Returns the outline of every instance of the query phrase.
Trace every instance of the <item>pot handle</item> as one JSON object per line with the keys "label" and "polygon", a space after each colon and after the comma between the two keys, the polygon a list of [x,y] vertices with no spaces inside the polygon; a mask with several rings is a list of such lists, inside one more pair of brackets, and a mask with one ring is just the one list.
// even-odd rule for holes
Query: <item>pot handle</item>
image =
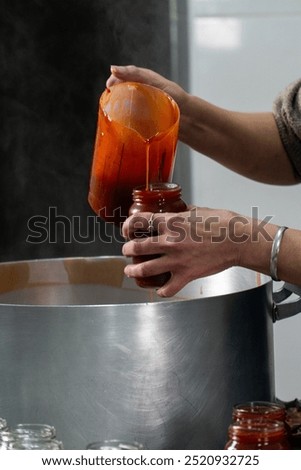
{"label": "pot handle", "polygon": [[[285,283],[279,291],[273,292],[273,299],[274,303],[273,308],[273,321],[275,322],[279,320],[285,319],[295,315],[301,312],[301,287],[289,283]],[[282,303],[287,299],[294,294],[295,299],[293,301]]]}

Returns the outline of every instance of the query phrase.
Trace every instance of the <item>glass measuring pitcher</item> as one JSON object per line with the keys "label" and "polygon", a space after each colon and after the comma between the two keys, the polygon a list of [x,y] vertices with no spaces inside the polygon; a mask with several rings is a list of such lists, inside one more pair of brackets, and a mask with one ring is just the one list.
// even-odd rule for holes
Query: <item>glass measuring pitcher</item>
{"label": "glass measuring pitcher", "polygon": [[179,109],[175,101],[164,92],[152,86],[133,82],[124,82],[115,85],[104,91],[100,98],[98,120],[89,191],[88,200],[93,210],[103,219],[118,224],[126,219],[132,200],[132,191],[134,187],[144,185],[147,189],[150,184],[170,181],[173,172],[179,125]]}

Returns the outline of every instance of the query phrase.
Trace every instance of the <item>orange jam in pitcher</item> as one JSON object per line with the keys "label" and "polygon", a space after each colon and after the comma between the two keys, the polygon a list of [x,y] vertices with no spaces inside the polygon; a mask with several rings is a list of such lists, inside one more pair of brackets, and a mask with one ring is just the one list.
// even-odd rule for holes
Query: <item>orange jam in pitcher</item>
{"label": "orange jam in pitcher", "polygon": [[143,185],[147,188],[152,184],[171,181],[173,171],[179,124],[179,109],[175,101],[164,92],[152,86],[133,82],[123,82],[106,89],[100,98],[98,120],[88,199],[91,206],[95,213],[105,220],[119,224],[125,220],[132,202],[132,192],[134,187]]}

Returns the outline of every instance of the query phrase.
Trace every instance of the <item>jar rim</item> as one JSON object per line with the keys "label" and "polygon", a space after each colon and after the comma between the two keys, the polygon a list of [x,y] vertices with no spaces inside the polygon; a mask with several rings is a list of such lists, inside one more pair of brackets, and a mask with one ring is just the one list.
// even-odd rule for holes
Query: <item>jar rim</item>
{"label": "jar rim", "polygon": [[284,423],[280,421],[273,420],[259,419],[245,419],[237,422],[231,423],[228,429],[228,434],[230,438],[237,439],[246,439],[251,442],[259,440],[276,440],[280,438],[284,438],[287,434]]}
{"label": "jar rim", "polygon": [[116,440],[118,439],[113,439],[109,440],[99,441],[92,442],[87,445],[86,450],[136,450],[140,450],[144,449],[144,446],[140,443],[136,441],[131,442]]}
{"label": "jar rim", "polygon": [[133,188],[133,193],[139,192],[143,192],[152,193],[163,191],[174,191],[181,190],[181,186],[179,184],[172,182],[157,182],[153,183],[150,183],[147,188],[145,185],[141,185]]}
{"label": "jar rim", "polygon": [[247,413],[252,413],[256,414],[258,413],[262,415],[271,413],[272,412],[285,412],[285,406],[282,404],[273,402],[263,401],[252,401],[248,402],[237,403],[233,407],[233,412],[235,413],[237,412],[242,414]]}

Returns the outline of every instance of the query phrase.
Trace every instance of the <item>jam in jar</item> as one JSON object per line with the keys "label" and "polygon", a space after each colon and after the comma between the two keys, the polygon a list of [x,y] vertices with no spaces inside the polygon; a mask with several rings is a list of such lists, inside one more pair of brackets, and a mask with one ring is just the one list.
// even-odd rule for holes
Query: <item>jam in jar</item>
{"label": "jam in jar", "polygon": [[[172,183],[155,183],[149,185],[147,188],[144,186],[134,188],[133,193],[133,203],[129,210],[129,216],[140,212],[163,213],[169,212],[176,213],[182,212],[187,210],[187,206],[181,197],[182,188],[178,184]],[[144,288],[157,288],[162,286],[171,278],[171,273],[167,272],[157,275],[140,278],[136,278],[137,285]],[[144,256],[137,256],[133,258],[133,263],[139,263],[159,257],[160,255],[146,255]],[[137,230],[135,233],[135,237],[142,238],[140,237],[157,236],[159,233],[152,231],[141,231]]]}
{"label": "jam in jar", "polygon": [[291,448],[289,443],[285,426],[283,422],[258,419],[247,419],[245,420],[237,421],[231,424],[228,429],[228,437],[229,439],[224,448],[226,450],[288,450]]}

